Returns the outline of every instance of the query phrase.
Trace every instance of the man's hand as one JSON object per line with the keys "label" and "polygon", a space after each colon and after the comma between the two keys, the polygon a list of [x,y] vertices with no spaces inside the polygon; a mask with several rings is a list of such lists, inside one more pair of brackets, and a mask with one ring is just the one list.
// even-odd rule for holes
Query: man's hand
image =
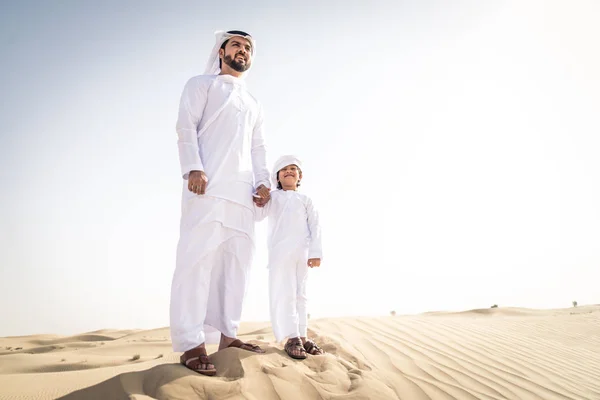
{"label": "man's hand", "polygon": [[310,258],[307,263],[308,266],[312,268],[315,267],[319,267],[321,262],[320,258]]}
{"label": "man's hand", "polygon": [[270,189],[266,188],[265,186],[261,184],[256,190],[256,192],[259,197],[253,196],[253,200],[255,204],[259,207],[263,207],[267,204],[270,199]]}
{"label": "man's hand", "polygon": [[192,192],[196,194],[201,195],[205,194],[206,188],[208,181],[206,174],[202,171],[190,171],[188,179],[188,189]]}
{"label": "man's hand", "polygon": [[263,199],[271,197],[270,196],[270,189],[266,188],[262,183],[261,185],[257,187],[256,191],[259,196]]}

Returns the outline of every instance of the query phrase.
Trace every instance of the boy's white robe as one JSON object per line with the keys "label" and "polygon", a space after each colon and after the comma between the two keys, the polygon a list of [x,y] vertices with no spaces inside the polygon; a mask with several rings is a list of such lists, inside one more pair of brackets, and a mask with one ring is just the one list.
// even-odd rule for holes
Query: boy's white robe
{"label": "boy's white robe", "polygon": [[[180,229],[176,263],[171,292],[170,317],[171,337],[174,351],[186,351],[203,343],[218,341],[218,331],[230,337],[236,337],[245,293],[247,272],[251,264],[254,250],[254,214],[252,196],[255,187],[263,184],[270,188],[263,131],[262,106],[247,92],[244,80],[228,75],[202,75],[189,79],[182,93],[176,129],[178,136],[179,155],[183,180]],[[203,170],[209,179],[205,195],[196,195],[188,190],[187,179],[192,170]],[[207,338],[208,333],[215,333]]]}
{"label": "boy's white robe", "polygon": [[308,270],[307,262],[309,258],[322,258],[321,232],[318,213],[309,197],[296,191],[274,190],[271,194],[271,199],[264,208],[255,207],[256,219],[261,220],[268,216],[269,280],[269,297],[271,321],[274,334],[277,341],[281,341],[287,337],[304,337],[307,333],[307,308],[306,285]]}

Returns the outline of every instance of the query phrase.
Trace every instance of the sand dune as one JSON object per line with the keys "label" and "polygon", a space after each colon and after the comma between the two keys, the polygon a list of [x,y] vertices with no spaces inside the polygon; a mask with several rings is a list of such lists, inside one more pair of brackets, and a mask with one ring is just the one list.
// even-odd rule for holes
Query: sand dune
{"label": "sand dune", "polygon": [[0,399],[193,399],[441,399],[571,399],[600,400],[600,306],[579,307],[559,310],[536,310],[512,308],[485,309],[451,313],[439,312],[420,315],[372,318],[336,318],[311,320],[311,334],[328,354],[297,361],[286,356],[281,343],[274,343],[269,323],[247,323],[242,325],[241,338],[265,346],[268,353],[259,355],[237,349],[228,349],[214,353],[212,359],[218,370],[218,377],[202,377],[178,364],[179,354],[172,352],[167,328],[144,331],[126,331],[104,330],[67,337],[48,335],[0,338]]}

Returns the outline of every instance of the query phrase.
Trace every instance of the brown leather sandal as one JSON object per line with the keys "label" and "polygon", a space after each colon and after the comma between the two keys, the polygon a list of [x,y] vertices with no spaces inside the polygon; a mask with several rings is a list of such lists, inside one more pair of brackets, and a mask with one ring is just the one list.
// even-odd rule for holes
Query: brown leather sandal
{"label": "brown leather sandal", "polygon": [[[198,347],[193,349],[192,349],[185,352],[181,355],[180,360],[181,364],[191,370],[206,376],[213,376],[216,374],[216,370],[214,367],[210,369],[206,368],[201,368],[203,364],[207,366],[211,364],[209,357],[207,356],[206,349]],[[195,361],[198,361],[196,368],[191,367],[190,364]]]}
{"label": "brown leather sandal", "polygon": [[[301,340],[298,338],[290,338],[286,343],[284,349],[288,355],[292,358],[297,359],[306,359],[307,355],[306,356],[306,351],[302,344]],[[294,355],[294,349],[297,352]]]}
{"label": "brown leather sandal", "polygon": [[229,347],[238,348],[249,351],[257,353],[265,353],[265,351],[257,345],[242,342],[240,339],[235,339],[232,343],[227,346],[229,349]]}
{"label": "brown leather sandal", "polygon": [[320,355],[324,354],[324,351],[313,341],[309,339],[307,339],[304,344],[304,348],[308,354],[315,355]]}

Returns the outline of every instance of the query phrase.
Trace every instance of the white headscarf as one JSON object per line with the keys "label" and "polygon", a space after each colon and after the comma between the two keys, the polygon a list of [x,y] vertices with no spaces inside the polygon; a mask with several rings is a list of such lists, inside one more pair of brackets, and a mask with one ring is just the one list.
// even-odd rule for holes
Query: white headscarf
{"label": "white headscarf", "polygon": [[219,51],[223,43],[229,39],[233,37],[242,37],[250,41],[252,48],[251,49],[253,59],[256,52],[256,44],[253,38],[249,35],[245,36],[238,34],[232,34],[225,31],[216,31],[215,33],[216,41],[209,58],[206,67],[204,74],[207,75],[218,75],[221,71],[219,64],[220,59],[219,56]]}
{"label": "white headscarf", "polygon": [[298,157],[294,155],[284,155],[279,158],[275,163],[272,172],[272,178],[273,188],[277,188],[278,182],[277,177],[280,170],[289,165],[296,165],[302,172],[302,164]]}

